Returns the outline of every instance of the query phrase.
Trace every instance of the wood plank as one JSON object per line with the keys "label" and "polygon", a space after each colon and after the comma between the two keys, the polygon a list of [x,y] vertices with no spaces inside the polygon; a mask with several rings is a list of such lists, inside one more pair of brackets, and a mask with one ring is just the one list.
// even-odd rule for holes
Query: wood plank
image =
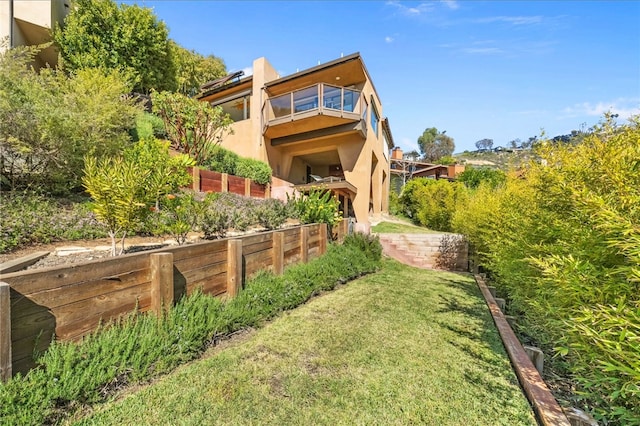
{"label": "wood plank", "polygon": [[226,263],[218,263],[220,264],[208,265],[201,268],[190,270],[182,274],[186,280],[187,287],[191,286],[193,282],[212,279],[221,274],[226,274],[226,270],[227,266]]}
{"label": "wood plank", "polygon": [[13,342],[14,355],[12,361],[13,373],[15,374],[19,372],[26,373],[29,369],[34,367],[35,363],[33,359],[34,353],[43,353],[50,345],[54,335],[54,330],[52,329],[44,332],[38,336],[31,336],[27,339],[23,339]]}
{"label": "wood plank", "polygon": [[147,282],[137,286],[133,286],[119,291],[104,294],[55,308],[51,311],[56,318],[57,327],[79,321],[88,316],[94,316],[98,317],[102,316],[106,319],[112,316],[128,312],[138,304],[141,310],[149,308],[151,299],[151,283]]}
{"label": "wood plank", "polygon": [[274,274],[278,275],[282,275],[284,270],[284,232],[274,232],[272,235],[273,239],[272,244],[272,261]]}
{"label": "wood plank", "polygon": [[56,324],[56,320],[53,314],[47,310],[44,309],[29,316],[21,318],[18,320],[13,320],[10,336],[11,336],[12,340],[20,340],[28,337],[37,335],[44,330],[54,330]]}
{"label": "wood plank", "polygon": [[267,250],[271,250],[273,245],[273,241],[270,237],[269,240],[262,242],[263,243],[254,244],[247,246],[243,246],[243,253],[245,256],[260,252]]}
{"label": "wood plank", "polygon": [[16,292],[12,292],[12,308],[14,312],[14,318],[19,319],[30,315],[43,309],[54,309],[61,306],[109,293],[140,285],[142,283],[150,281],[148,269],[143,271],[133,271],[128,274],[124,274],[109,280],[90,281],[57,288],[41,292],[34,293],[30,295],[23,295]]}
{"label": "wood plank", "polygon": [[151,299],[151,310],[160,317],[172,307],[174,303],[173,260],[173,253],[155,253],[150,256]]}
{"label": "wood plank", "polygon": [[250,245],[262,243],[266,241],[271,241],[272,237],[272,231],[268,231],[270,232],[259,233],[245,236],[241,238],[243,246],[243,250]]}
{"label": "wood plank", "polygon": [[235,240],[228,240],[228,250],[227,273],[227,293],[228,297],[236,297],[238,293],[243,286],[244,282],[243,283],[242,250],[242,241],[234,239]]}
{"label": "wood plank", "polygon": [[100,309],[89,311],[91,313],[84,316],[75,315],[67,312],[63,315],[57,315],[58,322],[55,331],[57,340],[68,341],[76,340],[94,331],[101,325],[108,324],[122,316],[136,312],[143,313],[149,311],[151,306],[151,298],[148,296],[139,300],[131,299],[125,299],[120,301],[117,305],[101,306]]}
{"label": "wood plank", "polygon": [[196,289],[200,289],[203,293],[214,297],[226,294],[227,289],[226,280],[226,274],[219,276],[223,279],[214,281],[207,280],[195,281],[189,289],[188,294],[192,294]]}
{"label": "wood plank", "polygon": [[209,241],[192,244],[182,246],[170,247],[160,251],[173,253],[174,257],[174,263],[180,260],[203,256],[212,256],[222,252],[226,252],[226,240],[217,240],[213,241]]}
{"label": "wood plank", "polygon": [[4,262],[0,265],[0,274],[4,274],[19,271],[27,267],[32,265],[41,259],[49,255],[51,253],[48,251],[39,251],[34,253],[15,259]]}
{"label": "wood plank", "polygon": [[11,307],[10,298],[10,288],[8,284],[0,281],[0,382],[7,382],[12,376],[12,326]]}
{"label": "wood plank", "polygon": [[7,282],[16,291],[23,294],[28,294],[51,289],[69,284],[104,279],[127,272],[148,268],[148,260],[150,251],[137,253],[105,259],[101,259],[73,265],[63,268],[57,267],[11,273],[3,276],[3,281]]}
{"label": "wood plank", "polygon": [[227,258],[227,254],[225,250],[225,252],[218,252],[211,255],[204,255],[178,260],[180,261],[174,261],[174,266],[181,271],[187,271],[193,269],[197,269],[209,265],[217,264],[222,263],[226,263]]}
{"label": "wood plank", "polygon": [[[20,300],[15,300],[13,305],[16,312],[14,317],[21,318],[30,314],[34,308],[30,304],[34,304],[48,308],[53,309],[57,307],[87,299],[107,293],[118,291],[150,281],[149,269],[144,269],[116,276],[109,280],[100,280],[77,283],[27,295],[20,295]],[[24,305],[23,297],[28,299],[27,306]]]}

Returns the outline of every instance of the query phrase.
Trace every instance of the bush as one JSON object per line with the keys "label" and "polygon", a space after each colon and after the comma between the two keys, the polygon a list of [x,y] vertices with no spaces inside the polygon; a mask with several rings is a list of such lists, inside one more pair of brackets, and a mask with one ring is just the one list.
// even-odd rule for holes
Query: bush
{"label": "bush", "polygon": [[0,422],[4,425],[33,425],[58,423],[71,413],[70,407],[104,400],[125,384],[146,381],[198,356],[208,346],[218,338],[243,328],[259,325],[280,312],[297,306],[316,294],[376,269],[379,262],[370,255],[376,250],[362,251],[355,239],[347,239],[343,245],[330,245],[326,254],[305,264],[300,264],[287,268],[282,276],[276,277],[269,273],[261,273],[246,283],[246,288],[235,298],[224,303],[217,299],[197,292],[184,298],[164,316],[133,314],[85,338],[79,343],[54,343],[38,360],[40,367],[23,376],[19,374],[0,387]]}
{"label": "bush", "polygon": [[342,212],[339,211],[339,202],[335,196],[332,196],[331,191],[321,187],[317,187],[310,190],[308,194],[304,194],[299,196],[295,195],[292,198],[287,195],[288,199],[287,204],[294,217],[299,219],[303,224],[318,223],[327,223],[330,227],[342,220]]}
{"label": "bush", "polygon": [[257,201],[249,197],[245,197],[231,193],[218,193],[216,194],[208,194],[203,201],[200,225],[206,239],[221,238],[225,236],[228,229],[233,229],[237,231],[246,231],[250,226],[258,224],[258,220],[256,215]]}
{"label": "bush", "polygon": [[410,180],[405,186],[400,199],[400,203],[404,206],[404,210],[407,216],[411,218],[416,224],[427,227],[434,230],[448,232],[452,230],[451,225],[451,221],[457,204],[460,198],[465,197],[465,189],[462,185],[444,180],[436,180],[424,178]]}
{"label": "bush", "polygon": [[261,161],[249,158],[240,158],[236,165],[236,175],[242,177],[248,178],[259,184],[266,184],[271,182],[272,170],[269,165]]}
{"label": "bush", "polygon": [[166,131],[164,127],[164,123],[161,118],[154,114],[146,112],[144,112],[136,118],[136,125],[132,132],[133,141],[137,141],[147,139],[166,139],[167,135]]}
{"label": "bush", "polygon": [[236,168],[239,160],[239,156],[233,152],[225,149],[219,146],[216,146],[209,155],[206,161],[201,164],[202,166],[207,168],[207,169],[221,173],[226,173],[232,175],[236,175]]}
{"label": "bush", "polygon": [[277,229],[283,225],[288,217],[288,210],[286,206],[282,201],[275,199],[268,199],[258,202],[255,213],[259,224],[269,230]]}
{"label": "bush", "polygon": [[152,227],[156,235],[171,235],[176,241],[180,245],[184,244],[187,239],[188,233],[195,229],[201,217],[201,204],[196,201],[192,193],[188,192],[181,192],[177,194],[169,194],[165,196],[160,204],[160,209],[149,216],[149,220],[153,223]]}

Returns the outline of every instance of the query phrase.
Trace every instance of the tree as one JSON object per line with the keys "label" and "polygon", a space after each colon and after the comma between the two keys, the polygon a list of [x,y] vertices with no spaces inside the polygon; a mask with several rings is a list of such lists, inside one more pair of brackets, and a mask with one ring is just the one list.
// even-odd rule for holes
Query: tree
{"label": "tree", "polygon": [[225,133],[230,132],[230,126],[233,122],[228,114],[224,113],[221,107],[212,107],[209,103],[199,101],[177,93],[161,92],[152,92],[153,109],[163,120],[173,148],[191,156],[199,165],[204,163],[215,148],[221,141]]}
{"label": "tree", "polygon": [[479,150],[486,150],[484,151],[491,150],[491,149],[493,145],[493,139],[490,139],[486,138],[480,140],[475,143],[476,148]]}
{"label": "tree", "polygon": [[106,71],[92,69],[80,70],[69,78],[64,73],[50,69],[44,69],[38,74],[28,66],[37,50],[26,48],[15,48],[0,54],[0,171],[3,188],[12,189],[36,188],[41,191],[52,193],[65,193],[80,187],[85,155],[109,156],[121,151],[130,140],[129,132],[141,110],[132,99],[123,98],[122,94],[130,91],[130,87],[120,73],[114,70]]}
{"label": "tree", "polygon": [[222,59],[212,55],[204,56],[192,51],[186,49],[171,40],[170,45],[176,73],[177,90],[181,93],[190,96],[196,95],[200,91],[200,86],[208,81],[216,79],[226,75],[226,67]]}
{"label": "tree", "polygon": [[445,156],[451,156],[455,148],[454,139],[444,133],[447,131],[440,132],[434,127],[430,128],[427,128],[418,139],[418,145],[425,161],[432,162],[436,162],[441,158]]}
{"label": "tree", "polygon": [[469,166],[457,177],[457,181],[465,184],[469,189],[477,189],[482,183],[486,182],[491,188],[495,188],[506,183],[506,175],[503,171],[495,169],[483,168],[476,168]]}
{"label": "tree", "polygon": [[116,238],[121,235],[121,248],[119,254],[124,253],[124,242],[128,233],[134,230],[137,225],[143,220],[147,209],[146,201],[146,184],[149,171],[142,168],[134,161],[120,158],[108,158],[98,161],[92,157],[86,157],[83,184],[93,200],[93,210],[96,216],[107,228],[111,241],[112,248],[111,255],[116,256]]}
{"label": "tree", "polygon": [[60,50],[64,68],[73,74],[79,70],[89,68],[116,69],[126,74],[133,81],[133,90],[148,93],[151,89],[162,90],[175,90],[176,82],[174,65],[172,60],[167,28],[163,22],[159,21],[151,9],[137,6],[123,4],[119,6],[111,0],[76,0],[74,8],[65,20],[62,28],[56,28],[53,34],[54,40]]}

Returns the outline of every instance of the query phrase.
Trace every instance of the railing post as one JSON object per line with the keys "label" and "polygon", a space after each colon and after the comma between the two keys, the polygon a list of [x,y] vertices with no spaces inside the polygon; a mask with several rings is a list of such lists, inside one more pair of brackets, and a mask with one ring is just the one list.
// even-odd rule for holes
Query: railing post
{"label": "railing post", "polygon": [[282,275],[284,271],[284,232],[280,231],[275,231],[277,232],[273,232],[272,253],[273,274],[277,275]]}
{"label": "railing post", "polygon": [[0,382],[7,382],[12,376],[12,351],[11,328],[10,288],[8,284],[0,281]]}
{"label": "railing post", "polygon": [[200,183],[200,171],[198,167],[193,165],[192,170],[192,189],[197,192],[200,192],[201,188]]}
{"label": "railing post", "polygon": [[251,193],[251,179],[245,177],[245,195],[246,197],[250,197]]}
{"label": "railing post", "polygon": [[228,174],[226,173],[222,173],[221,176],[221,192],[228,192]]}
{"label": "railing post", "polygon": [[324,254],[326,252],[327,248],[328,224],[324,223],[320,223],[322,224],[319,224],[319,254],[320,256]]}
{"label": "railing post", "polygon": [[159,318],[163,313],[169,310],[173,304],[174,300],[174,286],[173,263],[173,253],[155,253],[150,255],[151,283],[151,308]]}
{"label": "railing post", "polygon": [[309,229],[306,225],[301,227],[300,242],[300,260],[303,264],[308,262],[308,249]]}
{"label": "railing post", "polygon": [[243,269],[242,260],[242,240],[238,239],[229,239],[227,245],[227,296],[230,298],[236,297],[242,287],[242,273]]}
{"label": "railing post", "polygon": [[265,187],[265,191],[264,196],[265,199],[271,198],[271,186],[268,182]]}

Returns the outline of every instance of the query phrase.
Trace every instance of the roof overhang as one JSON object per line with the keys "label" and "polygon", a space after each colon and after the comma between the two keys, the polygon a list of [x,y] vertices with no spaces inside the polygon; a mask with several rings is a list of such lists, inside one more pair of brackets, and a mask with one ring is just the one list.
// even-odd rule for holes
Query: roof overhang
{"label": "roof overhang", "polygon": [[310,183],[306,184],[296,185],[293,187],[298,191],[304,193],[308,192],[314,189],[324,189],[329,190],[337,194],[344,195],[348,197],[354,197],[357,193],[357,188],[352,184],[345,180],[340,180],[338,181],[327,182],[317,183]]}

